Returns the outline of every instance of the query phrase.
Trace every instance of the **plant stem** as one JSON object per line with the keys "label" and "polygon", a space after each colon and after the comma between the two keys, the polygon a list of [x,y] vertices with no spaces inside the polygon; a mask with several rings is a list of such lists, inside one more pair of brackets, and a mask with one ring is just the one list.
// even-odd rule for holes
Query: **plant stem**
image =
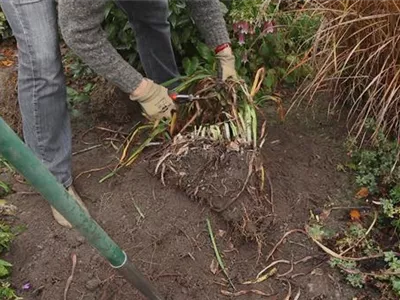
{"label": "plant stem", "polygon": [[216,258],[218,262],[218,263],[230,284],[233,289],[236,290],[236,289],[231,280],[226,269],[221,256],[218,249],[212,229],[210,220],[207,217],[207,222],[208,232],[212,243]]}

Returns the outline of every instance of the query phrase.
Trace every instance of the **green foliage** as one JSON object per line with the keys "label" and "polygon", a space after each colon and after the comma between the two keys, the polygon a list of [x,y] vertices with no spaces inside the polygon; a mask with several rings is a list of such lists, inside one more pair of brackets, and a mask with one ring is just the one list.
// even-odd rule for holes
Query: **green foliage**
{"label": "green foliage", "polygon": [[3,181],[0,180],[0,197],[4,197],[11,193],[12,190],[11,189],[8,184]]}
{"label": "green foliage", "polygon": [[232,2],[232,7],[229,15],[233,30],[233,45],[237,59],[237,66],[239,74],[242,78],[249,80],[253,77],[255,72],[262,66],[266,67],[267,71],[266,77],[264,83],[264,87],[267,92],[272,91],[279,82],[283,82],[287,84],[293,84],[306,77],[312,73],[312,69],[308,65],[304,63],[304,57],[306,53],[311,47],[312,39],[320,23],[319,19],[304,12],[300,13],[282,11],[280,7],[272,2],[267,7],[265,1],[259,0],[244,1],[236,0]]}
{"label": "green foliage", "polygon": [[[386,252],[385,255],[385,262],[387,262],[391,271],[394,273],[399,273],[400,271],[400,259],[392,252]],[[400,276],[392,275],[390,276],[390,280],[392,287],[393,291],[399,296],[400,296]]]}
{"label": "green foliage", "polygon": [[2,278],[9,275],[9,270],[12,266],[12,264],[4,260],[0,259],[0,278]]}
{"label": "green foliage", "polygon": [[23,298],[17,296],[15,293],[14,288],[13,290],[8,282],[0,281],[0,299],[5,300],[22,300]]}
{"label": "green foliage", "polygon": [[354,287],[359,288],[363,288],[363,287],[365,283],[365,278],[361,275],[363,274],[347,274],[346,276],[346,280]]}
{"label": "green foliage", "polygon": [[[355,172],[356,183],[359,188],[367,188],[369,192],[368,197],[375,201],[379,202],[381,210],[379,213],[380,219],[380,229],[385,225],[384,232],[394,232],[400,229],[400,169],[399,160],[400,150],[399,141],[384,135],[382,131],[377,131],[374,120],[369,120],[366,124],[366,133],[372,135],[376,133],[371,143],[364,148],[360,149],[355,146],[354,139],[349,141],[348,147],[351,161],[347,166]],[[366,230],[361,224],[357,223],[351,225],[345,234],[345,237],[337,242],[340,251],[352,245],[359,240],[357,247],[353,250],[360,254],[371,255],[382,252],[381,248],[385,247],[378,244],[379,239],[374,239],[374,235],[369,235],[365,237]],[[389,286],[396,295],[400,296],[400,277],[397,275],[400,271],[400,258],[392,252],[385,252],[385,261],[387,264],[386,270],[381,271],[382,275],[371,276],[376,280],[379,281],[385,286]],[[356,272],[352,272],[347,278],[353,286],[362,286],[357,269],[355,267]]]}
{"label": "green foliage", "polygon": [[12,166],[2,157],[0,155],[0,169],[4,169],[3,168],[7,171],[12,172],[14,172],[14,170]]}
{"label": "green foliage", "polygon": [[171,13],[169,19],[171,26],[171,38],[173,46],[177,54],[178,61],[179,61],[186,57],[198,56],[199,52],[198,54],[196,47],[200,39],[200,34],[197,29],[193,21],[190,16],[189,12],[187,8],[185,0],[171,0],[169,5]]}
{"label": "green foliage", "polygon": [[82,60],[71,51],[68,51],[63,58],[63,63],[65,70],[66,77],[68,78],[67,85],[67,100],[68,108],[73,118],[81,115],[80,110],[80,105],[90,102],[90,94],[94,88],[95,84],[93,79],[97,76]]}
{"label": "green foliage", "polygon": [[[0,197],[4,197],[12,193],[12,190],[10,186],[5,182],[1,180],[0,181]],[[12,168],[6,160],[0,156],[0,173],[4,171],[5,172],[14,172],[13,168]]]}
{"label": "green foliage", "polygon": [[308,232],[313,238],[319,241],[323,241],[321,240],[326,236],[327,236],[325,229],[324,230],[323,226],[317,224],[313,224],[309,229]]}
{"label": "green foliage", "polygon": [[90,100],[90,95],[95,85],[89,82],[83,87],[81,91],[78,91],[78,90],[71,87],[67,87],[67,99],[68,107],[72,116],[76,117],[80,116],[79,106],[83,104],[88,103]]}
{"label": "green foliage", "polygon": [[[11,193],[12,191],[11,187],[5,182],[1,180],[0,181],[0,197],[4,197]],[[7,172],[14,172],[13,168],[12,168],[6,160],[0,156],[0,173],[4,171]]]}
{"label": "green foliage", "polygon": [[10,28],[5,16],[0,7],[0,41],[5,39],[11,36],[12,35],[11,28]]}
{"label": "green foliage", "polygon": [[8,225],[0,223],[0,254],[9,249],[11,243],[15,236],[14,235],[11,231],[11,229]]}
{"label": "green foliage", "polygon": [[95,75],[93,71],[77,56],[71,51],[68,51],[66,55],[63,58],[63,64],[65,67],[65,71],[66,75],[68,78],[77,79],[81,79],[84,77],[90,77]]}
{"label": "green foliage", "polygon": [[114,1],[109,1],[106,8],[105,13],[105,20],[103,24],[103,27],[108,36],[109,39],[113,45],[128,62],[136,67],[139,67],[139,56],[136,50],[136,43],[135,43],[133,31],[128,21],[126,14],[122,10],[118,8]]}
{"label": "green foliage", "polygon": [[[356,182],[359,187],[364,187],[368,188],[370,194],[381,201],[384,216],[392,221],[392,225],[400,229],[400,224],[399,220],[400,214],[400,169],[399,158],[400,148],[398,140],[392,140],[388,137],[384,135],[382,131],[378,131],[375,140],[368,148],[360,150],[350,145],[350,151],[352,162],[349,166],[356,172]],[[370,119],[365,128],[371,133],[375,131],[375,123]]]}
{"label": "green foliage", "polygon": [[346,231],[344,232],[344,236],[336,241],[336,245],[340,252],[350,247],[354,247],[357,243],[357,247],[353,250],[359,252],[365,255],[371,255],[376,254],[380,252],[380,248],[373,239],[366,237],[367,229],[358,223],[352,223]]}
{"label": "green foliage", "polygon": [[330,266],[333,267],[338,267],[341,271],[343,273],[346,275],[346,280],[354,287],[359,288],[363,288],[363,287],[365,283],[365,278],[359,270],[356,262],[352,261],[343,260],[338,258],[331,258],[329,261]]}
{"label": "green foliage", "polygon": [[[372,194],[379,194],[379,187],[382,186],[392,188],[399,182],[400,176],[400,171],[398,163],[398,154],[400,150],[398,141],[390,139],[384,135],[382,131],[379,131],[374,142],[366,149],[359,150],[355,149],[350,149],[353,163],[353,169],[355,169],[357,176],[356,181],[359,186],[367,187]],[[375,131],[375,123],[373,120],[369,120],[366,125],[366,130],[370,132]]]}
{"label": "green foliage", "polygon": [[[265,66],[267,71],[264,87],[267,92],[272,91],[281,80],[288,84],[292,84],[309,75],[311,71],[309,66],[301,63],[305,53],[311,46],[311,42],[319,24],[319,19],[305,13],[283,12],[278,5],[272,3],[266,6],[264,0],[251,0],[247,1],[236,0],[221,2],[237,61],[237,67],[239,75],[249,82],[253,79],[255,73],[261,66]],[[206,69],[212,74],[216,73],[216,65],[213,50],[205,46],[204,41],[189,14],[185,0],[171,0],[170,5],[170,14],[169,19],[171,26],[171,37],[173,46],[176,52],[177,61],[185,75],[193,75],[197,69]],[[126,16],[114,3],[110,2],[105,12],[104,28],[110,40],[122,55],[126,59],[134,66],[140,69],[139,57],[137,53],[134,35]],[[243,25],[248,29],[242,29]]]}
{"label": "green foliage", "polygon": [[[0,223],[0,254],[9,249],[11,243],[15,236],[11,231],[11,227],[5,224]],[[14,300],[23,299],[16,296],[15,291],[11,288],[9,283],[3,280],[0,280],[0,299],[10,300]],[[7,277],[10,273],[11,268],[12,264],[4,260],[0,259],[0,278]]]}

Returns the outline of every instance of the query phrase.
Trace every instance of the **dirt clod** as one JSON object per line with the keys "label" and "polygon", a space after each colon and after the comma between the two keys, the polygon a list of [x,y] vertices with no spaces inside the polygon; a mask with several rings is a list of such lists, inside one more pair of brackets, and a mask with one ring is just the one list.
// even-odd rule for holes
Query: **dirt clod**
{"label": "dirt clod", "polygon": [[87,281],[85,286],[89,291],[93,291],[97,289],[102,283],[99,279],[95,278],[91,279]]}

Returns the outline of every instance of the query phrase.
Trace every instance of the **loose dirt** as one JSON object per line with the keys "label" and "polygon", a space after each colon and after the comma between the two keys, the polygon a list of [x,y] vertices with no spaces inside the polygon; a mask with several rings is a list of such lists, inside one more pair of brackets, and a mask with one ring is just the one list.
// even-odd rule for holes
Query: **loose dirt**
{"label": "loose dirt", "polygon": [[[269,122],[268,137],[262,151],[270,181],[265,190],[268,210],[272,211],[268,200],[274,203],[274,217],[262,227],[265,243],[261,250],[257,242],[242,235],[227,217],[210,209],[210,204],[191,199],[181,190],[165,181],[165,186],[158,177],[149,171],[151,149],[146,150],[140,161],[103,183],[98,183],[110,170],[88,172],[117,162],[117,155],[109,140],[121,139],[118,134],[100,129],[105,127],[122,132],[136,123],[137,117],[124,117],[124,126],[117,120],[97,116],[98,109],[91,106],[83,115],[87,116],[86,122],[74,122],[73,157],[75,184],[94,218],[127,253],[146,276],[151,279],[165,299],[177,300],[190,299],[285,299],[291,290],[292,300],[300,290],[300,299],[351,299],[359,293],[341,282],[340,275],[334,272],[327,264],[328,257],[322,252],[302,233],[293,233],[277,248],[270,260],[266,261],[267,255],[285,233],[293,229],[303,229],[309,218],[311,209],[322,207],[329,204],[347,205],[352,198],[348,193],[352,189],[347,174],[336,171],[337,165],[347,159],[342,146],[346,136],[346,131],[341,124],[325,115],[325,108],[293,111],[284,123],[277,122],[274,110],[266,109]],[[35,299],[54,300],[63,299],[63,292],[72,267],[71,254],[76,253],[78,260],[68,299],[124,300],[133,299],[143,299],[138,292],[126,283],[83,238],[73,231],[62,228],[53,221],[48,204],[27,186],[15,181],[13,187],[15,193],[8,198],[19,210],[14,223],[26,225],[26,230],[19,234],[5,258],[13,263],[12,283],[24,299],[31,300]],[[210,218],[217,244],[222,255],[229,275],[236,288],[236,292],[257,290],[240,296],[228,296],[234,292],[229,286],[221,270],[215,270],[215,258],[206,224],[206,218]],[[284,259],[290,262],[276,265],[277,273],[270,279],[254,285],[242,285],[244,281],[254,280],[257,273],[273,261]],[[227,168],[238,160],[227,157],[225,163]],[[86,152],[78,152],[94,145],[102,146]],[[29,282],[33,288],[23,291],[22,286]],[[108,112],[112,116],[119,116],[119,112]],[[377,299],[373,294],[363,299]],[[215,195],[223,192],[218,186]],[[257,295],[258,291],[271,296]],[[204,163],[193,161],[193,165]]]}

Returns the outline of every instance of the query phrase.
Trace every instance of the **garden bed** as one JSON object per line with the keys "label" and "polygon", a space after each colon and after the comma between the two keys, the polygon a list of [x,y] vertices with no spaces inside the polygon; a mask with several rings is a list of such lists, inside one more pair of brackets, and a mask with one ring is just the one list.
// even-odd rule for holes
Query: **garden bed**
{"label": "garden bed", "polygon": [[[127,252],[142,271],[148,276],[167,299],[224,299],[236,294],[235,299],[285,299],[291,286],[292,299],[300,289],[301,299],[348,299],[358,294],[365,294],[342,285],[340,276],[327,265],[328,257],[323,254],[308,237],[301,233],[293,233],[279,246],[270,260],[266,261],[268,254],[287,232],[293,229],[303,229],[309,218],[310,209],[333,203],[339,205],[347,201],[348,176],[335,170],[336,165],[344,159],[345,155],[342,151],[343,133],[341,125],[333,121],[327,121],[324,113],[318,112],[314,120],[309,112],[299,111],[282,124],[278,122],[269,126],[267,139],[260,153],[264,156],[271,184],[266,181],[266,209],[270,210],[271,193],[274,205],[274,221],[264,228],[265,244],[261,250],[256,242],[242,235],[227,217],[212,210],[209,204],[192,200],[176,188],[173,177],[165,177],[165,187],[149,168],[149,162],[144,158],[154,156],[149,148],[138,162],[100,185],[99,181],[110,171],[86,172],[92,169],[101,168],[114,158],[115,151],[106,140],[116,135],[101,129],[106,125],[112,130],[124,131],[117,126],[110,126],[113,120],[103,121],[93,116],[94,123],[74,128],[74,171],[77,189],[82,195],[94,217]],[[6,258],[14,264],[12,282],[24,299],[57,299],[62,297],[67,279],[71,274],[71,253],[77,254],[78,263],[69,293],[70,299],[141,299],[136,291],[126,284],[85,241],[74,232],[61,228],[53,221],[49,207],[38,195],[25,194],[30,189],[16,182],[13,187],[16,192],[8,199],[19,208],[18,223],[26,224],[27,230],[18,236]],[[216,268],[216,262],[206,223],[206,218],[210,218],[217,245],[227,269],[229,276],[237,290],[232,290],[220,269]],[[290,264],[277,264],[276,274],[264,282],[252,285],[242,285],[246,281],[251,281],[269,263],[280,259],[293,262],[293,270]],[[200,154],[190,160],[194,167],[205,163]],[[104,146],[82,153],[78,152],[96,143]],[[248,164],[244,164],[233,155],[224,162],[231,159],[244,169]],[[266,112],[271,121],[276,118],[276,111]],[[228,168],[222,163],[219,170],[231,175]],[[21,287],[29,281],[31,289],[24,291]],[[214,197],[214,206],[220,205],[218,197]],[[243,182],[245,178],[240,175],[238,179]]]}

